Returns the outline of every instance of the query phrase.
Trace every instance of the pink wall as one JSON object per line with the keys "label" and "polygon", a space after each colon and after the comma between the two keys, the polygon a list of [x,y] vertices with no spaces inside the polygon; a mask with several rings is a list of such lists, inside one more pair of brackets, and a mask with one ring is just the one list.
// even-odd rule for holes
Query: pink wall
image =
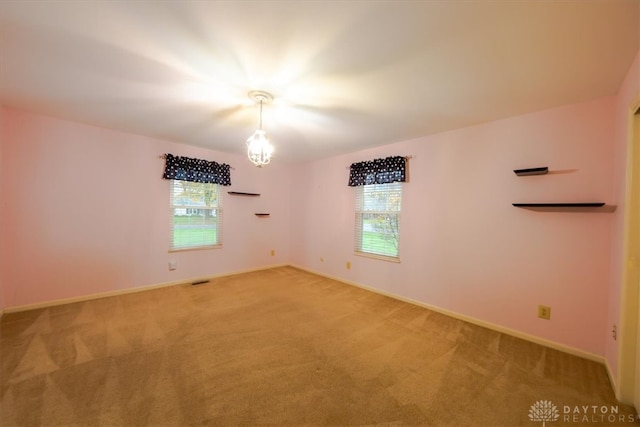
{"label": "pink wall", "polygon": [[0,115],[0,313],[4,309],[6,305],[4,301],[5,277],[4,271],[5,247],[6,242],[5,235],[4,206],[4,186],[2,181],[4,164],[3,159],[3,148],[4,134],[2,130],[4,121],[2,113]]}
{"label": "pink wall", "polygon": [[[632,103],[640,97],[640,52],[639,52],[622,85],[616,98],[615,111],[615,132],[613,141],[614,151],[614,189],[615,199],[619,207],[614,216],[614,224],[611,255],[612,262],[611,277],[611,286],[609,296],[609,310],[607,320],[607,330],[611,329],[612,325],[619,324],[620,319],[622,275],[623,267],[623,251],[624,205],[625,189],[627,140],[628,136],[629,112]],[[606,333],[606,352],[605,356],[611,372],[615,378],[618,372],[618,355],[619,351],[618,342],[613,339],[610,333]]]}
{"label": "pink wall", "polygon": [[[7,109],[1,111],[2,125],[2,189],[4,234],[2,240],[9,249],[2,258],[2,291],[5,307],[11,307],[138,287],[191,278],[256,268],[289,261],[289,168],[274,162],[269,168],[257,169],[243,157]],[[169,182],[160,178],[165,162],[157,157],[166,152],[228,163],[232,166],[232,187],[225,187],[223,249],[168,253],[169,235]],[[250,199],[228,196],[227,190],[263,193],[262,197]],[[253,214],[258,211],[272,212],[269,219],[260,219]],[[174,271],[168,271],[168,260],[177,260],[178,268]],[[276,249],[276,257],[270,256],[270,249]]]}
{"label": "pink wall", "polygon": [[[297,166],[293,200],[296,241],[292,255],[295,264],[331,275],[600,355],[604,354],[609,276],[612,213],[533,212],[512,207],[511,202],[596,201],[615,202],[612,193],[612,172],[613,98],[604,98],[412,140]],[[349,163],[390,155],[414,155],[410,162],[410,182],[404,186],[401,223],[400,264],[353,256],[354,190],[346,185]],[[545,166],[559,173],[542,176],[516,177],[512,169]],[[552,306],[552,321],[537,319],[537,304]],[[352,263],[351,271],[345,268],[346,260]]]}

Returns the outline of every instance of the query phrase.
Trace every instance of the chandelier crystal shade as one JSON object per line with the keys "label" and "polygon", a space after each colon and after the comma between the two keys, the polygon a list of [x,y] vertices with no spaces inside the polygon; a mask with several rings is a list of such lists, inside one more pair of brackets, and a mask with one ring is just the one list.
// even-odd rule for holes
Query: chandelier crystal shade
{"label": "chandelier crystal shade", "polygon": [[270,163],[273,148],[264,130],[262,130],[262,107],[264,102],[270,102],[273,98],[270,94],[260,91],[253,91],[249,93],[249,97],[260,104],[260,122],[259,129],[254,132],[254,134],[247,139],[247,152],[249,160],[254,164],[259,167]]}

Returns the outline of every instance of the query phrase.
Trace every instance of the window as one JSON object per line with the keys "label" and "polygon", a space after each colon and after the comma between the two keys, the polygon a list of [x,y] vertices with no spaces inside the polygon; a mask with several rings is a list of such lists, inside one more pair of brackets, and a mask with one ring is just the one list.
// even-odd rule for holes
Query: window
{"label": "window", "polygon": [[222,205],[220,185],[216,184],[175,180],[171,180],[170,202],[171,228],[170,250],[179,250],[199,248],[208,248],[221,246]]}
{"label": "window", "polygon": [[231,185],[229,165],[201,159],[177,156],[168,153],[163,156],[166,160],[163,178],[171,181],[170,188],[170,215],[171,219],[170,250],[219,247],[222,242],[222,199],[220,187]]}
{"label": "window", "polygon": [[398,252],[400,215],[402,188],[401,182],[391,182],[393,183],[364,185],[356,187],[356,209],[355,252],[360,253],[399,260]]}

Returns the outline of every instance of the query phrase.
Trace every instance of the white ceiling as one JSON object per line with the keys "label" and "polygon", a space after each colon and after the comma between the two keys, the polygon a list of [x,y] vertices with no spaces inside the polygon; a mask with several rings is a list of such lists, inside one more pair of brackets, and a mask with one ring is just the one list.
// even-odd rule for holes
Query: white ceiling
{"label": "white ceiling", "polygon": [[0,0],[0,101],[4,105],[106,127],[234,153],[245,153],[245,140],[258,126],[258,109],[246,95],[251,89],[272,92],[276,100],[264,108],[264,127],[276,149],[274,161],[299,162],[390,143],[547,108],[615,94],[640,47],[640,0],[545,0],[318,1],[22,1]]}

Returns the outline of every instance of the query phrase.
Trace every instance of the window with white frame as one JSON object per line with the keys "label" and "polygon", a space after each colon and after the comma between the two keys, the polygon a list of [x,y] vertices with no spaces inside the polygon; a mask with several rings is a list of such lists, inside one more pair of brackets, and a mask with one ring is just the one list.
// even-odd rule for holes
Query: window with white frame
{"label": "window with white frame", "polygon": [[399,231],[402,191],[402,182],[393,182],[391,183],[363,185],[356,187],[356,196],[355,211],[356,215],[355,228],[355,249],[356,253],[378,256],[399,260]]}
{"label": "window with white frame", "polygon": [[222,242],[222,195],[221,186],[231,186],[230,169],[229,164],[182,156],[175,156],[167,152],[163,157],[166,159],[163,179],[170,180],[170,251],[205,248],[221,247]]}
{"label": "window with white frame", "polygon": [[218,247],[222,245],[222,193],[218,184],[175,180],[171,180],[170,201],[171,228],[170,241],[170,250],[177,250]]}
{"label": "window with white frame", "polygon": [[399,261],[399,247],[400,215],[403,183],[407,181],[407,156],[390,156],[351,164],[348,183],[349,187],[356,187],[355,230],[355,252],[358,254]]}

